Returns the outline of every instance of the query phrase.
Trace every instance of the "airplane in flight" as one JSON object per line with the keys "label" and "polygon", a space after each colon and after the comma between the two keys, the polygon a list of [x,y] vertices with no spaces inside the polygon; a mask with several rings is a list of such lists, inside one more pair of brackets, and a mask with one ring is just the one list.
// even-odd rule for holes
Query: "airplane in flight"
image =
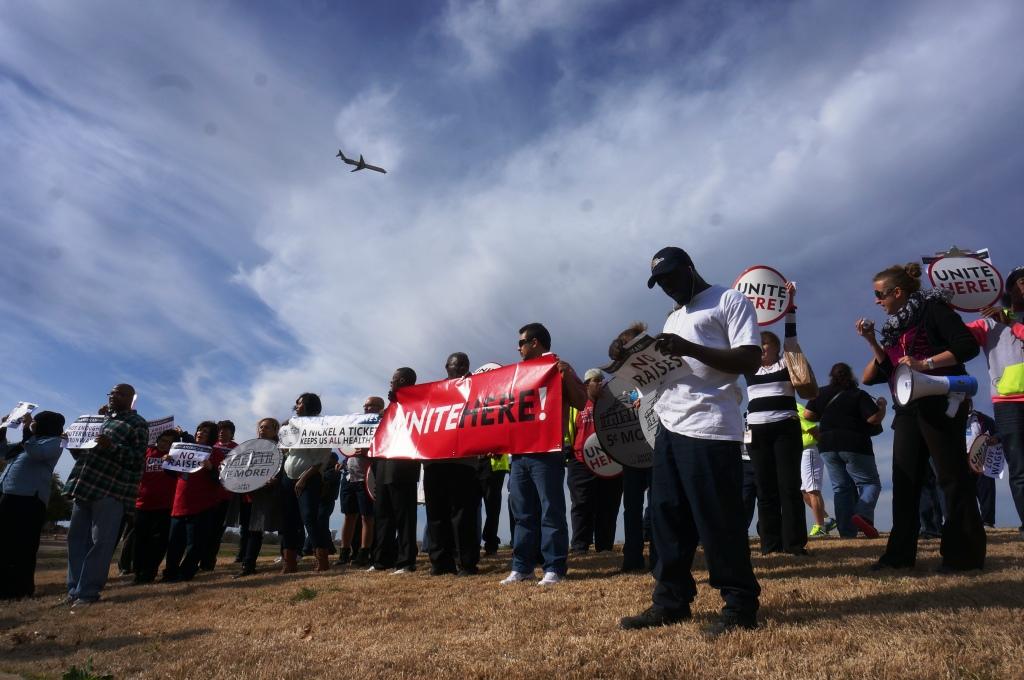
{"label": "airplane in flight", "polygon": [[386,170],[380,167],[368,164],[364,160],[361,154],[358,161],[353,160],[345,156],[339,148],[337,155],[344,163],[355,166],[356,166],[351,172],[367,169],[386,174]]}

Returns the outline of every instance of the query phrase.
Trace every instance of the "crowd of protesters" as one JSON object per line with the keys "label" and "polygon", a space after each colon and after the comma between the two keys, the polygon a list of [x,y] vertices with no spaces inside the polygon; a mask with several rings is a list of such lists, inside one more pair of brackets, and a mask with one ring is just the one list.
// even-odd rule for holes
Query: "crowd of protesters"
{"label": "crowd of protesters", "polygon": [[[215,568],[226,526],[239,529],[238,578],[255,574],[266,531],[280,535],[280,572],[296,572],[302,555],[312,554],[316,572],[331,570],[330,554],[338,554],[336,566],[402,575],[417,569],[417,491],[421,471],[426,511],[425,545],[431,575],[475,576],[482,555],[496,554],[503,487],[507,484],[512,568],[502,586],[528,581],[550,588],[564,580],[572,554],[612,550],[620,507],[624,516],[623,572],[650,570],[655,580],[651,607],[620,622],[628,630],[687,620],[697,588],[690,571],[697,544],[702,545],[711,586],[720,590],[725,604],[713,632],[756,627],[760,589],[751,564],[748,534],[756,498],[760,552],[807,556],[808,538],[827,535],[878,537],[873,518],[882,484],[870,439],[881,433],[888,401],[869,397],[846,362],[834,363],[824,383],[806,403],[798,403],[788,358],[797,349],[795,287],[789,284],[784,338],[758,329],[752,304],[736,290],[704,281],[686,251],[669,246],[652,259],[648,288],[658,287],[676,304],[655,341],[659,352],[685,360],[691,370],[659,389],[655,409],[661,424],[650,469],[627,468],[616,478],[599,477],[584,464],[583,445],[594,430],[594,404],[607,387],[603,371],[590,368],[580,380],[572,366],[555,356],[562,382],[564,446],[561,454],[524,451],[442,461],[372,459],[365,448],[341,457],[330,449],[282,449],[284,464],[268,485],[245,494],[230,493],[220,484],[218,465],[237,444],[233,422],[204,420],[191,433],[168,429],[148,447],[148,424],[133,408],[134,388],[121,383],[109,391],[102,431],[90,449],[70,450],[76,462],[61,493],[73,503],[67,538],[67,603],[80,607],[99,600],[120,535],[127,534],[119,565],[139,583],[188,581]],[[887,316],[879,332],[864,318],[854,324],[871,352],[860,383],[890,383],[901,364],[929,375],[964,375],[966,362],[983,351],[990,370],[995,418],[980,413],[968,399],[950,418],[945,395],[926,396],[895,408],[893,420],[892,529],[873,570],[913,569],[919,536],[940,535],[941,573],[983,569],[986,547],[984,525],[994,525],[994,481],[971,470],[965,450],[970,436],[996,435],[1005,453],[1013,502],[1024,522],[1024,267],[1008,275],[1003,305],[983,310],[979,319],[965,324],[942,289],[921,291],[919,265],[890,266],[873,277],[874,297]],[[65,418],[42,410],[21,420],[22,442],[7,444],[7,427],[0,427],[3,458],[0,504],[0,597],[11,598],[33,595],[35,562],[54,468],[63,451]],[[173,444],[182,440],[211,447],[212,454],[192,473],[170,472],[163,467]],[[541,323],[520,327],[518,349],[524,361],[552,354],[552,336]],[[293,404],[295,417],[318,416],[324,409],[318,394],[302,393]],[[470,373],[469,356],[455,351],[444,364],[448,379]],[[253,436],[276,443],[282,423],[270,416],[257,422]],[[387,398],[418,380],[415,370],[401,366],[392,377]],[[610,358],[646,328],[637,323],[611,343]],[[339,499],[343,522],[337,547],[328,524]],[[386,399],[371,395],[362,407],[367,414],[384,412]],[[831,517],[822,490],[826,470],[833,489]],[[746,380],[746,415],[740,380]],[[805,505],[814,520],[808,531]]]}

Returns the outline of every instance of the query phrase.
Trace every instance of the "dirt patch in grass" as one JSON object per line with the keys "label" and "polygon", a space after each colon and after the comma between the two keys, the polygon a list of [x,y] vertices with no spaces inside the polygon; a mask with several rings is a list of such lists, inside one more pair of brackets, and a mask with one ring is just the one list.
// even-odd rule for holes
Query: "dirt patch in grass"
{"label": "dirt patch in grass", "polygon": [[269,559],[260,561],[258,575],[232,580],[233,566],[225,564],[187,584],[132,585],[129,578],[113,576],[100,603],[80,609],[55,604],[63,591],[63,563],[49,552],[37,575],[37,599],[0,605],[0,670],[30,677],[58,677],[73,665],[83,666],[91,656],[95,671],[119,678],[307,678],[356,676],[362,678],[593,678],[654,677],[677,678],[1024,678],[1024,545],[1016,531],[990,531],[987,570],[970,575],[942,576],[931,573],[938,562],[938,542],[923,542],[918,567],[912,572],[873,574],[866,569],[881,553],[885,541],[824,539],[811,542],[811,557],[755,556],[755,570],[763,589],[759,631],[736,632],[708,642],[699,627],[714,620],[722,600],[707,584],[699,551],[696,565],[699,588],[692,622],[637,633],[618,630],[618,619],[647,607],[652,584],[649,575],[618,575],[621,553],[572,556],[568,580],[548,590],[529,583],[498,586],[508,567],[509,551],[483,561],[480,575],[429,577],[425,558],[416,573],[399,575],[350,569],[315,575],[308,560],[298,574],[281,576]]}

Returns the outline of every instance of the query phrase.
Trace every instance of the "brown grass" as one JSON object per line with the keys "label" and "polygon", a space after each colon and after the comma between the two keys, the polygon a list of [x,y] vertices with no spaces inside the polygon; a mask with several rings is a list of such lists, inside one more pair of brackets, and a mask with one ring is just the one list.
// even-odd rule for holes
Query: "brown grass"
{"label": "brown grass", "polygon": [[429,577],[424,560],[414,575],[396,575],[335,570],[327,576],[304,571],[288,578],[272,573],[268,558],[255,577],[231,581],[229,566],[187,584],[135,586],[113,575],[100,603],[80,610],[54,605],[63,590],[63,561],[59,554],[41,560],[37,599],[0,605],[0,670],[32,677],[55,677],[92,656],[95,670],[122,678],[466,678],[660,677],[669,678],[1024,678],[1024,544],[1013,530],[990,532],[987,571],[969,576],[935,576],[938,542],[923,542],[917,570],[908,575],[871,575],[866,568],[881,552],[883,541],[822,539],[811,543],[811,558],[755,556],[755,569],[763,588],[760,630],[732,633],[710,642],[701,636],[700,626],[713,620],[721,603],[700,570],[694,622],[640,632],[619,631],[618,618],[647,607],[651,588],[650,576],[616,574],[622,556],[603,554],[571,559],[569,580],[548,591],[529,583],[499,588],[497,581],[506,574],[508,552],[483,560],[483,574],[471,578]]}

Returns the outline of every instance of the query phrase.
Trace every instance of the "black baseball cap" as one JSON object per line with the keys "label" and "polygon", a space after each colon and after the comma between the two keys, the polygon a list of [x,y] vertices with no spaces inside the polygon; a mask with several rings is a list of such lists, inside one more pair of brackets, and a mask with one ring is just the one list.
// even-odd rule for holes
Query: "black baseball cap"
{"label": "black baseball cap", "polygon": [[657,277],[670,272],[681,266],[692,266],[692,261],[689,255],[683,249],[671,246],[660,249],[653,257],[651,263],[651,275],[647,283],[649,289],[654,287]]}

